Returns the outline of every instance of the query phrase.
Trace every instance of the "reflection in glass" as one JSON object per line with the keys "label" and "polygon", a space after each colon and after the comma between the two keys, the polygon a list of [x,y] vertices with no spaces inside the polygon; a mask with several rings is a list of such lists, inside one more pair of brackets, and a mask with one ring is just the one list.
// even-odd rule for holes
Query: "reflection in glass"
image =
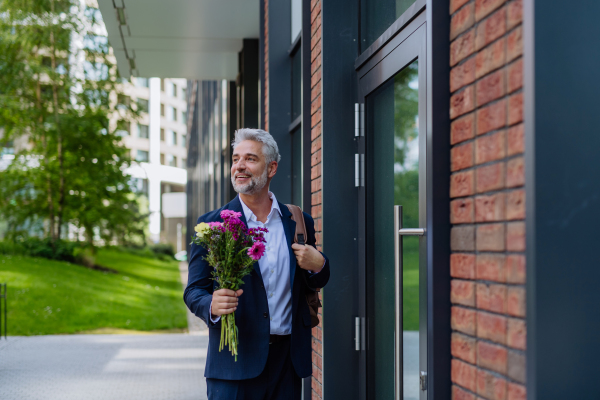
{"label": "reflection in glass", "polygon": [[361,0],[361,52],[365,50],[391,26],[393,22],[397,20],[416,0]]}
{"label": "reflection in glass", "polygon": [[[368,130],[372,133],[373,196],[372,200],[373,254],[371,294],[366,297],[374,303],[369,307],[373,323],[371,357],[370,385],[375,399],[389,399],[394,397],[395,383],[394,373],[395,367],[395,270],[393,205],[403,205],[403,227],[419,227],[418,167],[419,163],[418,116],[418,62],[414,61],[385,84],[367,99]],[[404,399],[418,400],[419,346],[419,238],[404,238],[403,265],[403,359]]]}

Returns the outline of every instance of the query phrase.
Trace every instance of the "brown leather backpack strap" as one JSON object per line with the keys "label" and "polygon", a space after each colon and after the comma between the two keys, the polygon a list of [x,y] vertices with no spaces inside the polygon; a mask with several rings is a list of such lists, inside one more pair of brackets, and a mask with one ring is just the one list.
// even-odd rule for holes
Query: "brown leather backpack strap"
{"label": "brown leather backpack strap", "polygon": [[307,239],[307,235],[305,223],[303,214],[301,208],[295,205],[290,204],[286,204],[289,210],[292,214],[292,218],[296,223],[296,228],[295,233],[294,242],[300,244],[305,244]]}
{"label": "brown leather backpack strap", "polygon": [[[307,238],[307,234],[304,216],[300,207],[290,204],[286,204],[289,210],[292,214],[292,218],[296,223],[296,227],[294,239],[294,243],[305,245]],[[306,293],[305,296],[309,309],[311,321],[311,328],[316,327],[319,323],[318,308],[322,306],[318,294],[321,289],[312,290],[309,288]],[[303,274],[305,281],[306,283],[306,275]]]}

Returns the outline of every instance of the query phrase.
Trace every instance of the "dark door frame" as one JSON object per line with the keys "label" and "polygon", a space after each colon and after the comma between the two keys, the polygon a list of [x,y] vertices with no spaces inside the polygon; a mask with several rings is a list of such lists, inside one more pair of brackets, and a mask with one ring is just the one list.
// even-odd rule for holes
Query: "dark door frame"
{"label": "dark door frame", "polygon": [[[437,49],[442,47],[438,42],[432,43],[431,21],[441,18],[425,8],[425,1],[418,0],[379,39],[357,58],[355,65],[357,71],[359,104],[365,104],[365,97],[417,58],[425,60],[423,64],[419,63],[420,82],[425,81],[425,91],[419,90],[419,112],[425,109],[426,157],[426,181],[420,180],[420,187],[425,188],[426,195],[420,208],[427,214],[425,247],[427,263],[426,270],[427,304],[426,315],[421,314],[421,324],[426,324],[427,355],[421,353],[420,359],[428,375],[426,399],[450,399],[450,336],[449,215],[449,121],[447,117],[439,117],[433,112],[448,114],[449,96],[447,59],[443,69],[432,64],[441,57],[433,57],[433,45]],[[358,190],[359,247],[358,314],[361,318],[361,338],[368,337],[367,306],[367,238],[371,237],[366,222],[368,217],[367,204],[370,189],[363,180]],[[368,339],[363,341],[359,357],[359,398],[367,400],[369,391],[367,385],[368,363],[366,350],[369,346]],[[358,141],[358,153],[368,157],[368,140],[362,137]],[[438,93],[445,94],[440,100]],[[368,183],[368,169],[365,175]],[[433,100],[435,94],[439,99]],[[446,49],[442,54],[448,54]]]}

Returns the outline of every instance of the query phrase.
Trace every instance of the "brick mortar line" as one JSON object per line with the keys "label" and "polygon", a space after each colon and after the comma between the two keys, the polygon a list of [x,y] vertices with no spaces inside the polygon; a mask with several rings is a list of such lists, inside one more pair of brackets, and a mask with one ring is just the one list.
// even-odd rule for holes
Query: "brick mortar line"
{"label": "brick mortar line", "polygon": [[[510,93],[506,93],[502,96],[481,105],[477,104],[477,97],[475,92],[474,95],[474,101],[475,103],[473,112],[474,111],[480,110],[501,102],[503,100],[508,100],[509,98],[519,94],[524,94],[523,86],[518,89]],[[482,79],[508,66],[508,64],[504,64],[504,66],[497,69],[480,78]],[[513,126],[524,122],[524,119],[515,124],[511,125],[507,122],[506,126]],[[466,87],[472,86],[475,87],[476,81]],[[506,115],[507,119],[508,119],[508,114]],[[508,103],[507,108],[508,110]],[[504,83],[507,84],[507,82]],[[474,122],[477,123],[477,121]]]}
{"label": "brick mortar line", "polygon": [[[480,370],[484,371],[496,377],[496,378],[500,378],[506,380],[507,382],[516,383],[520,385],[525,385],[525,382],[520,382],[508,376],[508,372],[506,376],[496,371],[490,369],[477,364],[472,364],[469,362],[458,357],[452,356],[452,359],[461,361]],[[462,386],[454,381],[451,382],[462,388]]]}
{"label": "brick mortar line", "polygon": [[[479,138],[491,136],[497,133],[501,132],[506,131],[524,123],[524,120],[520,122],[509,126],[496,129],[480,134],[476,134],[476,136],[472,138],[469,138],[451,145],[451,149],[455,148],[468,143],[474,143]],[[453,120],[455,121],[478,110],[481,110],[481,108],[477,108],[471,112],[464,114],[458,117]],[[510,155],[504,156],[503,158],[511,157],[517,155],[526,153],[525,152],[517,153]],[[511,95],[516,93],[517,92],[512,92]],[[489,103],[486,103],[486,107]],[[476,165],[482,165],[481,163]]]}
{"label": "brick mortar line", "polygon": [[[522,355],[526,355],[526,350],[519,349],[510,347],[510,346],[497,343],[485,338],[481,338],[456,330],[451,330],[451,333],[456,333],[478,341],[504,348],[507,350],[512,351],[518,353]],[[455,358],[460,359],[459,357],[453,356],[451,356]],[[466,362],[470,364],[468,361],[464,361]]]}
{"label": "brick mortar line", "polygon": [[[520,219],[505,219],[494,221],[480,221],[460,223],[451,223],[451,227],[477,226],[489,224],[511,223],[516,222],[524,222],[527,220],[524,218]],[[458,200],[461,200],[465,198],[462,198]]]}
{"label": "brick mortar line", "polygon": [[[474,104],[473,110],[464,113],[452,119],[451,117],[451,122],[453,122],[460,118],[478,110],[483,109],[507,99],[518,94],[524,94],[524,88],[523,86],[510,93],[506,93],[502,96],[490,101],[480,105]],[[483,76],[479,79],[461,88],[454,92],[453,97],[463,92],[472,87],[475,89],[476,82],[477,82],[502,69],[502,68],[506,68],[509,64],[505,64],[498,68]],[[511,124],[507,123],[506,126],[513,126],[523,122],[524,120],[517,123]],[[476,103],[476,93],[474,93],[474,100]],[[484,134],[476,134],[476,136],[480,136]]]}
{"label": "brick mortar line", "polygon": [[[476,106],[471,110],[455,117],[450,119],[451,123],[456,121],[471,114],[484,109],[508,99],[519,94],[524,94],[523,87],[515,91],[498,98],[479,106]],[[504,129],[510,128],[518,125],[524,123],[524,118],[518,122],[512,123],[507,122],[503,127],[495,129],[497,131]],[[461,92],[465,90],[474,85],[474,82],[465,87],[460,89]],[[471,138],[464,141],[459,142],[450,146],[454,147],[460,143],[464,143],[468,140],[472,140],[474,138]],[[480,134],[475,133],[475,138],[482,136],[489,132],[485,132]],[[474,93],[474,101],[476,101],[475,95]],[[475,119],[474,124],[478,123]],[[508,115],[506,117],[508,120]],[[450,107],[452,106],[450,103]]]}
{"label": "brick mortar line", "polygon": [[[489,285],[503,285],[508,287],[517,288],[521,288],[526,289],[526,284],[511,283],[505,282],[492,281],[488,280],[472,279],[456,277],[451,277],[451,280],[455,280],[475,283],[479,283]],[[486,309],[478,308],[475,305],[475,309],[488,312]],[[463,304],[457,303],[451,303],[451,304],[463,306]],[[515,317],[518,318],[527,318],[525,317]],[[496,313],[492,311],[489,311],[491,313]],[[464,306],[467,307],[472,307],[470,306]],[[505,315],[510,315],[509,313]],[[504,314],[499,314],[502,315]]]}
{"label": "brick mortar line", "polygon": [[473,311],[479,311],[495,315],[495,316],[504,317],[522,320],[526,322],[527,317],[514,316],[506,313],[502,314],[497,312],[491,311],[484,309],[478,308],[475,306],[470,306],[462,304],[455,303],[451,303],[453,307],[454,306],[459,307]]}
{"label": "brick mortar line", "polygon": [[[497,160],[490,161],[465,168],[459,170],[451,171],[451,175],[453,175],[460,172],[469,172],[467,171],[478,169],[478,168],[492,165],[497,164],[501,162],[508,161],[522,157],[526,154],[524,153],[519,153],[513,155],[504,157]],[[462,142],[460,143],[465,143],[466,145],[466,142]],[[516,186],[516,187],[520,187],[521,185],[520,186]],[[457,146],[452,147],[453,148]],[[493,189],[496,190],[498,189]]]}
{"label": "brick mortar line", "polygon": [[[451,96],[459,93],[470,86],[475,85],[479,82],[504,68],[508,68],[510,66],[523,59],[523,53],[517,57],[507,62],[501,66],[491,71],[469,83],[464,85],[457,89],[453,92],[450,92]],[[458,67],[464,62],[469,61],[477,56],[478,52],[475,52],[470,56],[457,64],[450,69],[453,70]],[[512,92],[508,92],[503,96],[508,96],[523,90],[523,85],[517,89]],[[496,101],[497,99],[484,104],[486,105]],[[507,84],[507,82],[504,83]]]}
{"label": "brick mortar line", "polygon": [[[462,37],[469,33],[471,30],[475,30],[484,22],[496,12],[500,10],[500,8],[506,8],[506,5],[510,2],[505,2],[503,5],[495,9],[488,14],[480,20],[475,22],[469,27],[464,31],[459,34],[453,39],[450,41],[450,45],[458,40]],[[517,29],[523,26],[523,20],[509,29],[506,29],[503,35],[500,36],[479,49],[475,50],[473,54],[477,54],[491,45],[495,43],[504,38]],[[453,68],[468,58],[466,58],[451,67]],[[456,12],[450,15],[450,20],[458,13]],[[474,33],[476,37],[476,32],[474,32]],[[465,6],[469,4],[468,2]],[[465,7],[463,6],[461,9]]]}
{"label": "brick mortar line", "polygon": [[[451,197],[451,201],[464,199],[473,198],[484,196],[488,196],[501,193],[506,193],[518,190],[522,190],[526,188],[526,185],[517,186],[508,188],[496,189],[489,191],[477,193],[472,194],[463,196]],[[466,169],[464,170],[456,171],[456,173],[467,172],[469,171]],[[498,221],[498,222],[505,221],[509,222],[513,220],[507,220],[503,219]],[[476,223],[487,223],[485,222],[473,222]],[[497,221],[490,221],[490,223],[496,222]],[[458,225],[457,223],[452,225]]]}

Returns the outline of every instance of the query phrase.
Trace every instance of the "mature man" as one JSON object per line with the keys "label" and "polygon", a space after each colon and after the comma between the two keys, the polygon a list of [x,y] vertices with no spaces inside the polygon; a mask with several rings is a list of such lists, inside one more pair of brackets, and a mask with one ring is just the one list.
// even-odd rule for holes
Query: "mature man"
{"label": "mature man", "polygon": [[[306,291],[324,287],[328,280],[330,272],[328,259],[315,248],[314,220],[304,212],[308,246],[292,244],[296,225],[288,208],[277,201],[275,195],[269,191],[269,184],[276,173],[280,157],[277,144],[268,132],[256,129],[239,129],[234,136],[231,175],[233,187],[240,194],[224,207],[201,216],[197,222],[221,221],[220,212],[225,209],[241,212],[243,221],[250,227],[266,227],[266,253],[254,266],[254,271],[244,278],[244,286],[236,292],[224,289],[214,290],[215,284],[211,278],[211,268],[205,260],[206,249],[192,244],[189,263],[189,279],[184,294],[184,301],[192,312],[207,323],[209,330],[209,343],[205,373],[209,400],[300,400],[301,378],[312,375],[311,348],[311,319],[306,297]],[[238,362],[228,351],[219,352],[220,330],[220,316],[234,312],[239,333]]]}

